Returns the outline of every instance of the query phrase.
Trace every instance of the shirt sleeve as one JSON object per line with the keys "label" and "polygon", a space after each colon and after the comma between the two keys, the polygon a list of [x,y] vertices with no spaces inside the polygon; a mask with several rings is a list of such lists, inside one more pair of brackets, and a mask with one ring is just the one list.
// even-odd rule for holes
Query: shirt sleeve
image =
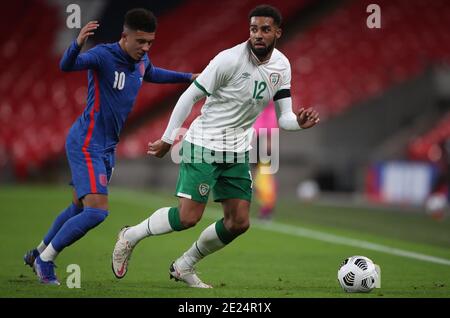
{"label": "shirt sleeve", "polygon": [[183,83],[190,82],[192,77],[192,73],[188,73],[178,72],[157,67],[155,67],[150,63],[145,72],[144,77],[144,81],[148,82],[157,83]]}
{"label": "shirt sleeve", "polygon": [[198,101],[205,96],[205,93],[197,88],[192,83],[188,88],[180,97],[172,112],[169,122],[161,140],[172,145],[178,133],[179,128],[180,128],[190,113],[194,104]]}
{"label": "shirt sleeve", "polygon": [[296,114],[292,110],[292,101],[291,97],[287,97],[289,98],[285,98],[277,100],[275,102],[276,111],[278,119],[278,123],[281,128],[285,130],[300,130],[301,128],[298,123]]}
{"label": "shirt sleeve", "polygon": [[291,67],[289,62],[286,58],[286,68],[282,75],[282,82],[280,87],[279,90],[290,89],[291,87]]}
{"label": "shirt sleeve", "polygon": [[233,68],[235,61],[225,52],[221,52],[213,59],[197,78],[193,83],[208,96],[212,95],[219,88],[227,83],[231,79]]}
{"label": "shirt sleeve", "polygon": [[60,66],[61,70],[66,72],[73,71],[85,70],[90,69],[97,69],[100,67],[102,59],[101,57],[102,47],[97,46],[85,52],[80,54],[81,48],[77,43],[75,39],[65,52],[60,62]]}

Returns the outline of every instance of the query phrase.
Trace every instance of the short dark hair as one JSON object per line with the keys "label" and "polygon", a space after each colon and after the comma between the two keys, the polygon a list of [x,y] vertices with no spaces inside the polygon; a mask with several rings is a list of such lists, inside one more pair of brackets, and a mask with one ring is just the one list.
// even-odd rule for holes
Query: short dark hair
{"label": "short dark hair", "polygon": [[132,30],[139,30],[150,33],[155,32],[157,25],[157,20],[153,13],[149,10],[142,8],[136,8],[128,11],[125,16],[124,26]]}
{"label": "short dark hair", "polygon": [[268,5],[259,5],[250,11],[248,18],[250,23],[251,18],[257,16],[265,17],[269,17],[273,18],[274,22],[277,26],[281,26],[282,22],[282,16],[279,10],[276,8],[272,6]]}

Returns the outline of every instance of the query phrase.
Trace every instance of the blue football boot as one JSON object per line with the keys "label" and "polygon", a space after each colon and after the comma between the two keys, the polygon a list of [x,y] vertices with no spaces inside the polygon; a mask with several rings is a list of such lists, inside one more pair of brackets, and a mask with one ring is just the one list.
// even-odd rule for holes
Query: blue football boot
{"label": "blue football boot", "polygon": [[23,256],[24,264],[30,266],[32,269],[35,260],[39,255],[39,253],[37,249],[34,249],[29,251]]}
{"label": "blue football boot", "polygon": [[40,282],[44,284],[55,285],[60,285],[60,283],[56,277],[54,269],[57,266],[51,261],[45,262],[41,260],[42,259],[38,256],[35,260],[34,264],[34,268],[36,273],[39,278]]}

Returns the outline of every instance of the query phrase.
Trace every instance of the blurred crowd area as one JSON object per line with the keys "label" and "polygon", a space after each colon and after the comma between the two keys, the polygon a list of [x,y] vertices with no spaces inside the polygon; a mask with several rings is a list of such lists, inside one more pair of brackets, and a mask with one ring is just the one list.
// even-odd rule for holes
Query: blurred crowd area
{"label": "blurred crowd area", "polygon": [[[287,136],[280,149],[284,173],[280,177],[280,186],[302,194],[301,187],[308,189],[310,198],[321,191],[353,191],[366,193],[367,200],[428,206],[432,209],[445,206],[449,197],[450,79],[450,33],[448,29],[450,18],[450,2],[445,0],[394,0],[360,1],[280,0],[262,2],[276,5],[284,16],[283,36],[276,47],[290,59],[292,70],[292,91],[295,107],[314,106],[321,114],[322,124],[297,142],[295,137]],[[98,20],[101,26],[97,33],[88,43],[88,48],[100,43],[117,41],[120,37],[124,13],[132,7],[145,7],[154,11],[159,19],[156,40],[150,52],[150,58],[155,65],[174,70],[200,72],[217,53],[248,39],[248,11],[262,1],[244,0],[208,1],[204,0],[126,1],[17,0],[5,2],[0,21],[3,32],[0,36],[0,179],[3,183],[31,180],[44,174],[64,159],[65,136],[71,125],[85,107],[87,84],[85,72],[62,73],[57,66],[65,49],[76,36],[79,30],[67,28],[68,5],[77,4],[80,9],[82,25],[93,19]],[[147,141],[158,139],[164,130],[175,101],[187,86],[144,84],[128,122],[117,153],[119,161],[139,160],[145,157]],[[373,2],[380,7],[381,28],[369,28],[367,6]],[[187,127],[200,112],[200,102],[186,121]]]}

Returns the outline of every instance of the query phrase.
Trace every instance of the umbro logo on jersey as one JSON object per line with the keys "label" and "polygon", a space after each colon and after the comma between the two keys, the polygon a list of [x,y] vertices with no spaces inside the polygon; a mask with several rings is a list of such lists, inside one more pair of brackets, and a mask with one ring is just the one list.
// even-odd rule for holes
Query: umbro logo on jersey
{"label": "umbro logo on jersey", "polygon": [[245,72],[240,76],[245,79],[249,79],[251,75],[251,74],[247,72]]}

